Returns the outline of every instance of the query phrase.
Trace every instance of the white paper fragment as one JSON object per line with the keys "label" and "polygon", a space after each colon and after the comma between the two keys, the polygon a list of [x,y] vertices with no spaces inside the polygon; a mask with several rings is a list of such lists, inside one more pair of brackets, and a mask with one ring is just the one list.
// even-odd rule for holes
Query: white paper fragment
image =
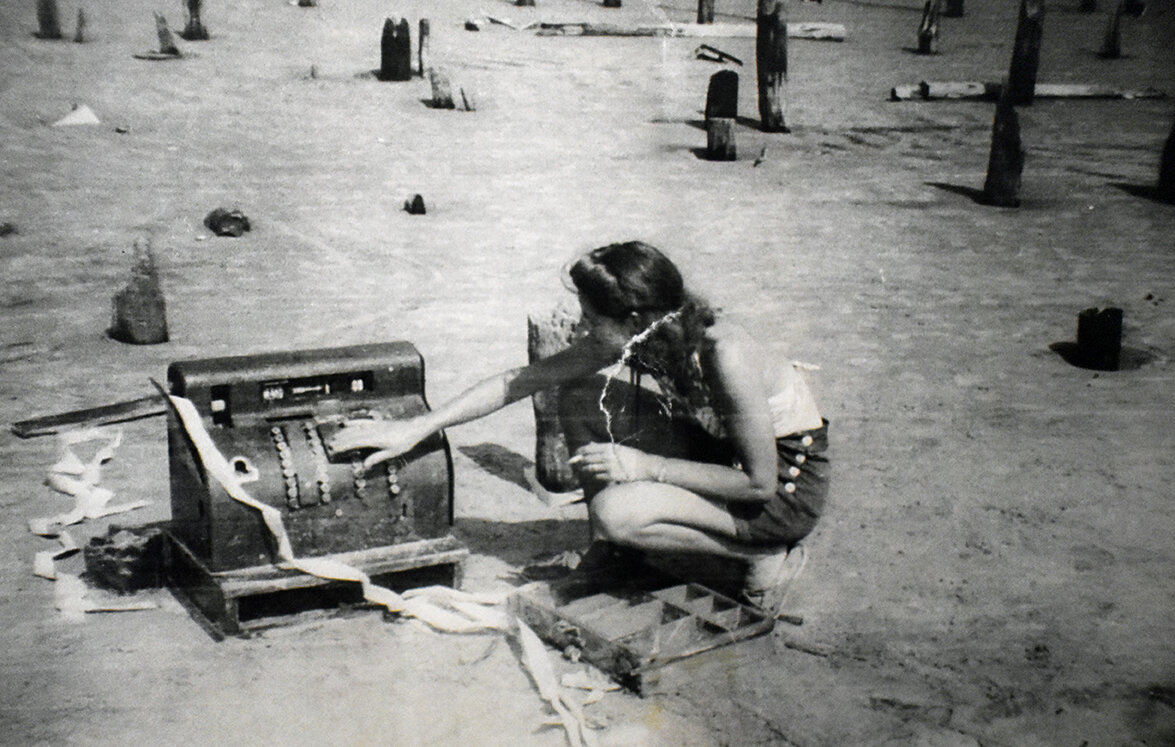
{"label": "white paper fragment", "polygon": [[522,660],[543,699],[547,701],[556,712],[572,746],[579,747],[583,742],[581,735],[585,728],[582,721],[577,720],[565,706],[561,698],[560,687],[545,647],[534,632],[522,621],[518,619],[517,624]]}
{"label": "white paper fragment", "polygon": [[34,575],[51,580],[57,579],[53,553],[50,551],[40,551],[35,554],[34,561]]}
{"label": "white paper fragment", "polygon": [[51,126],[95,125],[93,124],[100,124],[100,121],[91,109],[85,104],[75,106],[71,112],[57,121]]}

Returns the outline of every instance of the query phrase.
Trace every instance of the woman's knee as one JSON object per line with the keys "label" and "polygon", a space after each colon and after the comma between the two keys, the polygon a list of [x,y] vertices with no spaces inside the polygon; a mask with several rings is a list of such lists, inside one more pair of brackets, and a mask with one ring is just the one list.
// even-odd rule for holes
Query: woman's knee
{"label": "woman's knee", "polygon": [[612,485],[602,490],[593,497],[589,505],[589,511],[594,529],[601,538],[619,544],[631,544],[646,524],[639,507],[639,497],[633,495],[622,485]]}

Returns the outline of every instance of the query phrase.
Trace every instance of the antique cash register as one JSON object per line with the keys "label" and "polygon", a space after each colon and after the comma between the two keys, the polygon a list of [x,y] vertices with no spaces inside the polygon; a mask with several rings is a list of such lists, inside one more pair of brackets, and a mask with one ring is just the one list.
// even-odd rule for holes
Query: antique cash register
{"label": "antique cash register", "polygon": [[[191,401],[210,440],[237,473],[252,499],[278,510],[295,557],[330,557],[360,570],[382,585],[400,589],[427,583],[458,584],[466,549],[449,534],[453,518],[453,472],[450,448],[443,433],[433,435],[407,453],[365,471],[362,452],[330,453],[328,439],[347,419],[400,419],[426,411],[423,358],[410,342],[402,342],[180,361],[168,366],[168,393]],[[168,435],[172,514],[167,569],[169,581],[215,634],[235,634],[273,622],[310,601],[324,608],[337,608],[339,601],[359,603],[357,586],[278,569],[277,542],[259,511],[234,499],[208,472],[188,428],[174,409],[169,416]]]}

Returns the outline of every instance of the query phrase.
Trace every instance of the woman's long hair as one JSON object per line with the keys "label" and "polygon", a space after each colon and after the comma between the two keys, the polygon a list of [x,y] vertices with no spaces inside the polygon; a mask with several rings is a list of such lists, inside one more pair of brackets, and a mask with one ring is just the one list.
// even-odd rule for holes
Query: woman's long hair
{"label": "woman's long hair", "polygon": [[570,269],[570,277],[576,288],[599,313],[622,321],[634,314],[647,334],[638,335],[628,349],[627,363],[636,371],[669,378],[681,395],[687,395],[703,384],[697,356],[707,328],[715,324],[716,312],[707,303],[689,292],[676,265],[655,247],[640,241],[629,241],[600,247],[581,257]]}

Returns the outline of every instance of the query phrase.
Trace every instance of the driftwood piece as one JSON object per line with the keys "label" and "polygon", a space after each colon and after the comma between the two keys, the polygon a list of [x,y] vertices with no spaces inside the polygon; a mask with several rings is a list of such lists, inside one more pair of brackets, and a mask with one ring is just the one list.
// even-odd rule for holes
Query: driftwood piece
{"label": "driftwood piece", "polygon": [[941,0],[926,0],[922,18],[918,29],[917,38],[918,43],[917,50],[918,54],[937,54],[939,18],[941,8]]}
{"label": "driftwood piece", "polygon": [[[916,99],[925,100],[998,100],[1003,87],[1002,82],[956,81],[923,81],[917,84],[902,84],[891,89],[891,99],[896,101]],[[1063,83],[1037,83],[1034,88],[1034,98],[1117,99],[1129,100],[1166,98],[1165,92],[1157,89],[1124,89],[1101,84]]]}
{"label": "driftwood piece", "polygon": [[739,66],[744,65],[741,59],[708,44],[702,44],[695,50],[695,54],[700,58],[709,59],[720,62],[731,62]]}
{"label": "driftwood piece", "polygon": [[[557,387],[537,392],[532,397],[536,427],[536,477],[540,485],[551,492],[568,492],[578,487],[578,481],[568,461],[569,455],[566,439],[559,418],[559,392]],[[579,322],[578,315],[570,303],[565,302],[546,313],[528,314],[527,327],[528,362],[532,363],[569,348]]]}
{"label": "driftwood piece", "polygon": [[1167,139],[1161,156],[1157,192],[1159,199],[1167,203],[1175,204],[1175,125],[1173,125],[1172,130]]}
{"label": "driftwood piece", "polygon": [[1008,77],[1009,94],[1014,105],[1027,105],[1033,103],[1043,31],[1044,0],[1021,0],[1018,23]]}
{"label": "driftwood piece", "polygon": [[62,39],[58,9],[56,0],[37,0],[37,7],[38,31],[35,35],[39,38],[49,40]]}
{"label": "driftwood piece", "polygon": [[712,75],[709,82],[704,113],[707,121],[713,118],[725,118],[733,120],[737,118],[739,77],[737,73],[731,70],[723,70]]}
{"label": "driftwood piece", "polygon": [[785,4],[782,0],[759,0],[757,21],[756,54],[758,89],[758,105],[762,130],[766,132],[790,132],[785,121],[787,65],[787,33]]}
{"label": "driftwood piece", "polygon": [[735,119],[723,117],[712,117],[707,120],[707,151],[706,156],[708,160],[719,161],[732,161],[737,160],[737,151],[735,139]]}
{"label": "driftwood piece", "polygon": [[165,301],[159,282],[150,242],[135,242],[135,262],[129,284],[113,297],[112,324],[108,334],[114,339],[133,344],[156,344],[168,341]]}
{"label": "driftwood piece", "polygon": [[1024,159],[1018,117],[1011,96],[1005,91],[998,101],[994,120],[987,176],[983,191],[983,201],[987,204],[1000,207],[1018,207],[1020,203],[1019,193]]}
{"label": "driftwood piece", "polygon": [[439,69],[433,68],[429,70],[429,77],[431,88],[431,104],[432,108],[441,109],[455,109],[455,104],[452,96],[450,83],[446,75]]}
{"label": "driftwood piece", "polygon": [[380,81],[407,81],[412,79],[411,48],[410,30],[406,19],[386,18],[381,35],[381,61],[378,77]]}
{"label": "driftwood piece", "polygon": [[[540,36],[654,36],[712,38],[755,38],[758,30],[756,25],[719,23],[707,24],[666,24],[647,26],[623,26],[616,24],[606,24],[582,22],[565,23],[544,22],[537,25],[536,34]],[[844,24],[817,22],[787,23],[787,37],[792,38],[842,42],[847,37]]]}

